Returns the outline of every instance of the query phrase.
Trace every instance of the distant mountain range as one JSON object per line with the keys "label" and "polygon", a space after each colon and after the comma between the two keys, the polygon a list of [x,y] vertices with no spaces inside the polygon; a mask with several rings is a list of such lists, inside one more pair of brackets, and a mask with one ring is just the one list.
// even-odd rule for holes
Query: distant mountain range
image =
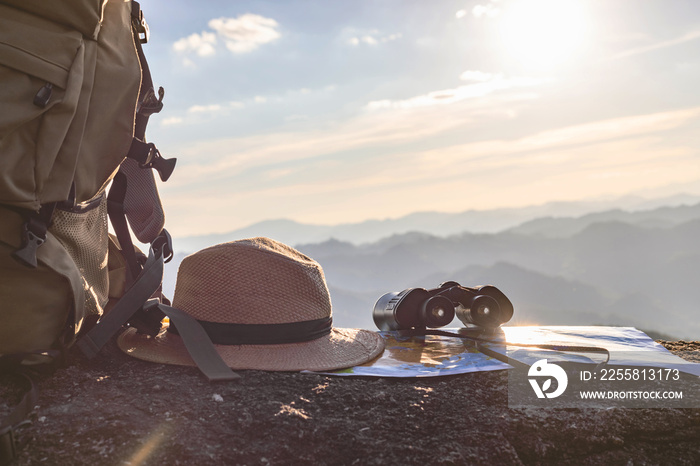
{"label": "distant mountain range", "polygon": [[651,227],[668,228],[700,217],[700,204],[669,207],[663,207],[652,210],[629,212],[618,209],[589,214],[579,217],[558,218],[548,217],[531,220],[508,230],[514,233],[534,235],[535,234],[553,238],[570,236],[580,232],[592,224],[613,221],[617,221],[644,227]]}
{"label": "distant mountain range", "polygon": [[[209,246],[237,239],[261,236],[270,237],[289,245],[317,243],[332,239],[358,244],[374,242],[393,235],[414,232],[421,232],[440,237],[444,237],[465,232],[478,233],[496,233],[522,225],[523,233],[530,233],[537,230],[553,236],[579,231],[589,223],[601,220],[603,218],[579,218],[588,214],[606,212],[609,219],[620,219],[621,215],[630,214],[626,221],[632,222],[632,217],[638,213],[664,207],[700,204],[700,196],[680,194],[675,196],[658,199],[648,199],[630,196],[608,201],[572,202],[557,202],[536,206],[487,210],[471,210],[459,213],[419,212],[394,219],[376,220],[335,225],[312,225],[284,219],[263,221],[231,232],[185,237],[175,237],[175,250],[183,252],[194,252]],[[562,232],[546,233],[548,220],[569,218],[568,222],[559,224]],[[650,225],[656,217],[648,218],[641,216],[638,224]],[[653,213],[665,225],[668,217],[662,213]],[[537,219],[538,223],[529,225],[526,223]],[[668,216],[677,215],[670,211]]]}
{"label": "distant mountain range", "polygon": [[[463,230],[457,234],[441,236],[420,232],[394,234],[376,241],[360,243],[330,239],[320,242],[289,243],[322,264],[331,291],[335,325],[343,327],[374,328],[371,312],[375,301],[385,293],[412,287],[433,287],[446,280],[454,280],[468,286],[490,284],[499,287],[515,304],[515,316],[510,324],[583,325],[601,324],[632,326],[681,338],[700,339],[700,202],[693,205],[666,206],[634,211],[618,209],[559,218],[552,216],[527,220],[494,233]],[[170,297],[174,288],[176,264],[167,267],[164,288]],[[504,222],[503,210],[490,218]],[[173,262],[177,263],[187,254],[179,252]],[[470,213],[453,215],[480,215],[487,219],[488,213]],[[238,235],[225,239],[230,240],[251,235]]]}
{"label": "distant mountain range", "polygon": [[493,284],[507,294],[516,306],[515,323],[572,324],[607,324],[630,325],[687,338],[700,336],[700,222],[700,218],[673,227],[650,228],[619,222],[596,223],[567,238],[551,238],[506,232],[497,234],[465,234],[442,238],[421,234],[402,235],[365,246],[355,246],[334,241],[313,245],[300,245],[299,249],[322,264],[331,288],[336,312],[345,320],[361,327],[372,327],[371,312],[374,301],[384,293],[412,287],[433,287],[446,280],[454,280],[466,285]]}

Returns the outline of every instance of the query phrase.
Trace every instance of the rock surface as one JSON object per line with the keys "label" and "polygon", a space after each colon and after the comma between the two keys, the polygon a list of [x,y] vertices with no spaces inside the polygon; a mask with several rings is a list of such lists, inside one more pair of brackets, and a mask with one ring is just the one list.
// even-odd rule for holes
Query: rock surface
{"label": "rock surface", "polygon": [[[21,453],[16,465],[185,465],[378,464],[700,464],[700,409],[544,409],[507,407],[507,371],[486,372],[447,377],[410,379],[344,378],[296,373],[241,372],[242,378],[236,382],[209,384],[196,369],[153,364],[129,358],[112,343],[93,361],[87,361],[74,352],[69,366],[40,381],[39,406],[33,424],[22,433],[29,442]],[[661,342],[684,358],[700,362],[700,342]],[[0,390],[0,415],[5,414],[18,393],[5,382]]]}

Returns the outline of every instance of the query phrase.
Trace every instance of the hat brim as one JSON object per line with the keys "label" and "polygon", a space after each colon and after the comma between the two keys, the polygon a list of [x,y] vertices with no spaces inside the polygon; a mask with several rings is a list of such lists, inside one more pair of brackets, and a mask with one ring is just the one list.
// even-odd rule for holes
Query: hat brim
{"label": "hat brim", "polygon": [[[327,371],[350,367],[366,363],[377,357],[384,350],[384,342],[379,334],[366,330],[333,328],[329,334],[320,338],[305,342],[274,345],[214,345],[224,361],[230,368],[238,370],[250,369],[272,371]],[[121,334],[117,341],[120,348],[128,355],[144,360],[159,363],[189,366],[196,365],[190,356],[180,336],[163,330],[155,337],[137,333],[135,328],[130,328]]]}

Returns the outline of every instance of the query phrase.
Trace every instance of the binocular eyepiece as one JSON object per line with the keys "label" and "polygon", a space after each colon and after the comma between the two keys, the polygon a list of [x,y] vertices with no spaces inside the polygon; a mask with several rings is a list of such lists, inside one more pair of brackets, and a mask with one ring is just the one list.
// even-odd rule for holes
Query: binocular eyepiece
{"label": "binocular eyepiece", "polygon": [[495,328],[511,319],[514,311],[512,303],[501,291],[492,285],[479,286],[474,288],[464,287],[455,282],[444,282],[434,289],[412,288],[397,292],[388,293],[380,297],[375,304],[373,311],[373,319],[378,328],[383,331],[417,328],[438,328],[448,325],[456,315],[463,324],[482,327]]}

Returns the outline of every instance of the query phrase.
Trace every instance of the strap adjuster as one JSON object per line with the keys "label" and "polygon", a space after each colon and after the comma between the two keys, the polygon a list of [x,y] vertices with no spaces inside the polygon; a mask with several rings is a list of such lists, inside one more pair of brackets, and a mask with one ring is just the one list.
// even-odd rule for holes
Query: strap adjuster
{"label": "strap adjuster", "polygon": [[172,238],[169,232],[165,229],[163,229],[156,239],[153,240],[151,246],[155,253],[161,254],[164,260],[164,263],[168,263],[172,259],[174,255],[173,247]]}
{"label": "strap adjuster", "polygon": [[137,112],[145,117],[148,117],[154,113],[158,113],[162,110],[163,106],[164,91],[163,87],[159,87],[158,94],[157,98],[155,92],[152,87],[147,90],[145,95],[142,100],[138,105]]}
{"label": "strap adjuster", "polygon": [[136,329],[137,333],[142,334],[149,335],[152,337],[156,337],[160,331],[162,326],[162,321],[165,315],[159,308],[160,300],[153,298],[155,299],[149,299],[127,322],[129,326]]}
{"label": "strap adjuster", "polygon": [[137,34],[139,40],[142,45],[148,42],[150,38],[150,32],[149,28],[139,4],[139,3],[134,1],[132,4],[132,26]]}
{"label": "strap adjuster", "polygon": [[21,247],[12,253],[12,257],[24,265],[33,268],[38,267],[37,258],[37,250],[47,240],[47,231],[52,219],[53,213],[56,207],[56,203],[43,204],[39,211],[26,214],[26,219],[22,227],[22,240]]}
{"label": "strap adjuster", "polygon": [[37,249],[45,242],[46,238],[45,233],[43,238],[38,234],[32,231],[28,224],[23,225],[22,248],[16,250],[12,253],[12,257],[28,267],[35,268],[38,266],[37,259]]}
{"label": "strap adjuster", "polygon": [[164,182],[168,180],[175,168],[177,158],[164,159],[154,143],[146,143],[134,137],[128,155],[126,156],[135,160],[139,163],[140,168],[152,168],[158,171],[161,180]]}

